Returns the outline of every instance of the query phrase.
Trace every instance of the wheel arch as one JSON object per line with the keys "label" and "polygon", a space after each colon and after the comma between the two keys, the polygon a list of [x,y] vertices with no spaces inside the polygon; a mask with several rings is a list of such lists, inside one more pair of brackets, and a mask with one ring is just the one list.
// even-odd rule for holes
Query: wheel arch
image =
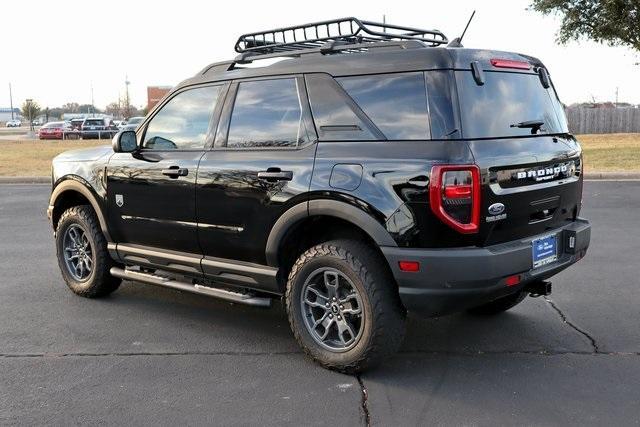
{"label": "wheel arch", "polygon": [[63,212],[70,207],[85,204],[89,204],[96,214],[103,234],[108,242],[112,242],[108,232],[106,220],[102,207],[98,200],[98,197],[88,183],[82,182],[80,178],[68,178],[56,185],[52,192],[49,203],[50,218],[54,231],[57,227],[57,224]]}
{"label": "wheel arch", "polygon": [[350,226],[354,232],[360,233],[372,243],[378,246],[397,246],[396,242],[382,224],[367,212],[348,203],[336,200],[318,199],[296,205],[287,210],[276,222],[269,235],[265,251],[268,266],[279,267],[283,245],[301,226],[315,219],[322,218],[329,222],[333,221],[345,226]]}

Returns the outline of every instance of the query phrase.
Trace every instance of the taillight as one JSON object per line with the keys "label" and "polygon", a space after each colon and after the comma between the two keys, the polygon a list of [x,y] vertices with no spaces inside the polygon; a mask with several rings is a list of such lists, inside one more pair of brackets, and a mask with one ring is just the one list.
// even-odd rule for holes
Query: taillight
{"label": "taillight", "polygon": [[457,231],[465,234],[478,232],[480,219],[480,171],[476,165],[439,165],[432,167],[430,181],[430,201],[431,209],[438,218]]}
{"label": "taillight", "polygon": [[508,68],[528,70],[531,68],[531,64],[527,62],[523,61],[512,60],[504,59],[490,59],[492,66],[499,68]]}

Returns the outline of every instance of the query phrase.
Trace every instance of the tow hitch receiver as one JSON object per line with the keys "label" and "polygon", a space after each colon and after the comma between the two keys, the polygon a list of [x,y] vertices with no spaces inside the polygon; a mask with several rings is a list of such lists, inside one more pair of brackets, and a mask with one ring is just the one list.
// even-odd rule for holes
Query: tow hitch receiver
{"label": "tow hitch receiver", "polygon": [[534,297],[546,296],[551,294],[552,286],[551,282],[547,281],[538,281],[529,285],[526,289],[530,296],[536,298]]}

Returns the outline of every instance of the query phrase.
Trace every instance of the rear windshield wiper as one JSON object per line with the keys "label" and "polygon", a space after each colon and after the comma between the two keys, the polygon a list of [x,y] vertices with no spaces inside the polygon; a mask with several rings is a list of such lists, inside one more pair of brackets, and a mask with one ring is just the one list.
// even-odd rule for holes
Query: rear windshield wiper
{"label": "rear windshield wiper", "polygon": [[528,120],[530,121],[526,121],[515,123],[510,125],[511,128],[530,128],[531,130],[531,134],[536,134],[541,129],[544,124],[544,121],[540,120]]}

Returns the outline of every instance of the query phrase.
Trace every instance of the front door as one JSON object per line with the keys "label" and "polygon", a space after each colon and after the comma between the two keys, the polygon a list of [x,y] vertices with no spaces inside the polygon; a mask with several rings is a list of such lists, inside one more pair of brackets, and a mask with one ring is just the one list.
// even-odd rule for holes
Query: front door
{"label": "front door", "polygon": [[136,246],[188,253],[201,257],[201,252],[198,244],[195,205],[195,184],[199,162],[205,151],[205,146],[212,138],[212,126],[215,107],[222,92],[222,85],[199,87],[178,92],[172,97],[149,119],[137,131],[141,146],[137,154],[117,153],[111,159],[107,168],[107,190],[109,225],[120,254],[122,248]]}
{"label": "front door", "polygon": [[269,234],[277,219],[291,206],[305,202],[311,179],[316,146],[316,140],[303,81],[300,77],[292,77],[248,80],[231,85],[218,130],[214,148],[206,153],[201,161],[196,187],[199,240],[204,253],[203,268],[207,273],[207,266],[220,258],[266,265],[265,248]]}

